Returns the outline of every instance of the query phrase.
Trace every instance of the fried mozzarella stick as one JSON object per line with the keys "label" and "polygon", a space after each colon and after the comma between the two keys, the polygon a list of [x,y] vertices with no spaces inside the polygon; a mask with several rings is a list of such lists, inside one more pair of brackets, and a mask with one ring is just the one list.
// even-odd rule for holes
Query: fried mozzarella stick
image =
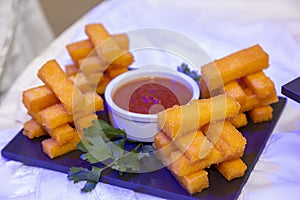
{"label": "fried mozzarella stick", "polygon": [[[207,137],[215,146],[224,157],[225,160],[228,160],[238,158],[242,156],[244,152],[246,144],[246,139],[230,122],[226,121],[222,122],[217,122],[208,124],[202,127],[202,131]],[[211,140],[215,140],[216,141],[211,141]],[[217,138],[213,138],[216,137],[217,135]]]}
{"label": "fried mozzarella stick", "polygon": [[229,95],[234,99],[238,101],[241,104],[239,105],[243,105],[245,101],[246,95],[242,88],[237,81],[232,81],[228,83],[224,86],[225,93]]}
{"label": "fried mozzarella stick", "polygon": [[40,111],[37,115],[37,117],[41,123],[48,131],[56,128],[65,124],[69,123],[73,121],[73,116],[69,114],[68,113],[65,108],[62,104],[55,104],[55,105],[48,107]]}
{"label": "fried mozzarella stick", "polygon": [[133,55],[129,52],[121,48],[127,48],[124,43],[119,46],[118,41],[120,44],[120,37],[118,38],[111,36],[109,33],[102,24],[88,24],[90,25],[86,25],[85,30],[86,33],[92,42],[98,55],[108,63],[111,64],[111,63],[124,66],[126,67],[130,65],[134,60]]}
{"label": "fried mozzarella stick", "polygon": [[90,56],[80,60],[79,61],[80,70],[87,75],[91,74],[99,72],[98,73],[99,75],[106,69],[107,65],[99,56],[95,55],[94,56]]}
{"label": "fried mozzarella stick", "polygon": [[176,138],[174,141],[175,144],[180,151],[185,153],[185,154],[191,162],[192,162],[205,158],[212,149],[213,145],[205,136],[200,130],[198,130],[194,132],[191,132],[179,138]]}
{"label": "fried mozzarella stick", "polygon": [[75,106],[80,106],[84,100],[80,91],[76,86],[75,88],[73,83],[64,72],[59,65],[56,60],[51,60],[47,62],[39,69],[38,73],[38,77],[45,83],[45,85],[49,87],[64,106],[69,114],[72,114],[73,108]]}
{"label": "fried mozzarella stick", "polygon": [[249,111],[254,109],[255,108],[256,108],[278,102],[278,97],[275,90],[274,91],[274,92],[267,97],[263,98],[258,98],[256,94],[248,88],[245,88],[244,91],[246,95],[245,102],[242,106],[241,104],[241,112]]}
{"label": "fried mozzarella stick", "polygon": [[44,129],[39,123],[37,123],[35,119],[32,119],[24,123],[24,129],[22,133],[30,139],[37,138],[41,136],[43,136],[48,134]]}
{"label": "fried mozzarella stick", "polygon": [[34,87],[27,90],[23,91],[22,96],[22,101],[24,105],[27,109],[29,114],[34,118],[24,123],[24,129],[23,134],[29,138],[31,139],[39,137],[45,135],[47,135],[47,133],[43,127],[42,127],[40,118],[38,117],[38,113],[42,110],[47,108],[58,103],[59,103],[59,101],[56,97],[55,95],[47,86],[43,85],[43,86]]}
{"label": "fried mozzarella stick", "polygon": [[261,71],[254,73],[246,76],[242,79],[245,84],[256,94],[258,98],[265,98],[271,95],[275,92],[275,87],[273,81],[268,77]]}
{"label": "fried mozzarella stick", "polygon": [[220,173],[229,181],[235,178],[238,178],[243,176],[247,168],[246,164],[239,158],[237,159],[235,159],[223,162],[219,164],[215,165],[215,166]]}
{"label": "fried mozzarella stick", "polygon": [[81,136],[82,136],[84,128],[89,128],[87,127],[93,126],[93,121],[98,119],[98,116],[95,114],[89,114],[89,115],[82,117],[76,116],[76,115],[73,117],[79,117],[75,119],[77,120],[74,120],[75,126],[77,130],[80,135]]}
{"label": "fried mozzarella stick", "polygon": [[95,48],[96,51],[99,56],[108,63],[112,62],[121,55],[123,51],[121,49],[116,42],[102,24],[88,24],[90,25],[86,25],[85,30],[86,33],[90,39]]}
{"label": "fried mozzarella stick", "polygon": [[49,134],[53,139],[57,141],[58,145],[63,145],[71,141],[74,137],[79,137],[74,134],[77,134],[77,131],[68,124],[64,124],[64,125],[58,127],[52,130],[49,130]]}
{"label": "fried mozzarella stick", "polygon": [[188,191],[190,195],[192,195],[198,192],[200,192],[204,189],[209,187],[208,173],[204,170],[202,170],[192,174],[184,176],[180,176],[174,175],[175,177],[181,185],[184,188]]}
{"label": "fried mozzarella stick", "polygon": [[79,70],[79,68],[74,64],[69,64],[65,66],[66,75],[69,77],[73,75],[76,75]]}
{"label": "fried mozzarella stick", "polygon": [[47,86],[43,85],[44,86],[40,86],[28,89],[28,90],[23,91],[22,96],[22,101],[24,105],[27,109],[29,113],[33,113],[41,111],[43,109],[53,105],[59,103],[59,101],[56,97],[55,95]]}
{"label": "fried mozzarella stick", "polygon": [[113,34],[112,37],[117,44],[118,44],[121,49],[128,51],[129,49],[129,40],[128,36],[124,33],[120,33],[122,34]]}
{"label": "fried mozzarella stick", "polygon": [[228,56],[221,59],[215,61],[206,65],[201,68],[201,73],[209,90],[212,91],[216,89],[224,86],[225,84],[237,79],[262,70],[269,66],[269,56],[258,44],[249,48],[241,50]]}
{"label": "fried mozzarella stick", "polygon": [[248,114],[254,123],[258,123],[262,122],[269,121],[272,119],[273,115],[273,109],[270,105],[266,105],[266,106],[259,107],[252,110],[248,112]]}
{"label": "fried mozzarella stick", "polygon": [[215,148],[213,148],[205,159],[203,159],[193,162],[191,162],[188,158],[185,153],[183,153],[177,149],[175,145],[171,142],[172,140],[163,132],[159,132],[155,137],[155,148],[157,149],[157,153],[160,160],[171,170],[174,175],[180,176],[184,176],[192,174],[196,172],[205,168],[210,167],[211,164],[219,163],[224,161],[224,158],[219,151]]}
{"label": "fried mozzarella stick", "polygon": [[239,113],[239,114],[233,117],[228,119],[232,124],[233,125],[237,128],[243,127],[247,125],[248,123],[247,117],[246,114],[242,113]]}
{"label": "fried mozzarella stick", "polygon": [[154,141],[155,146],[158,150],[157,152],[159,157],[164,164],[171,163],[168,167],[171,171],[174,176],[178,181],[184,189],[185,188],[191,195],[201,191],[204,189],[209,187],[208,173],[203,169],[210,166],[213,163],[217,163],[212,159],[207,159],[191,163],[187,157],[179,151],[176,151],[176,147],[171,143],[171,139],[162,132],[159,132],[155,137]]}
{"label": "fried mozzarella stick", "polygon": [[66,47],[69,54],[75,64],[78,68],[80,67],[79,60],[87,57],[93,55],[95,55],[94,48],[93,44],[91,43],[89,39],[85,39],[87,40],[84,40],[72,43],[73,44],[68,44]]}
{"label": "fried mozzarella stick", "polygon": [[49,138],[42,141],[42,143],[43,151],[52,159],[59,156],[63,155],[69,152],[77,149],[77,145],[80,140],[76,130],[74,130],[74,134],[72,135],[76,136],[70,141],[62,145],[59,145],[58,141],[57,141],[53,138]]}
{"label": "fried mozzarella stick", "polygon": [[75,75],[69,76],[69,78],[74,84],[81,92],[82,93],[89,92],[87,91],[92,91],[91,86],[90,88],[90,84],[87,78],[84,73],[80,72],[76,73]]}
{"label": "fried mozzarella stick", "polygon": [[185,134],[198,129],[204,125],[210,122],[221,120],[227,118],[232,117],[239,113],[240,109],[240,104],[228,95],[221,95],[217,96],[207,99],[196,100],[187,105],[181,106],[175,106],[159,113],[158,114],[158,127],[162,130],[171,138],[179,137]]}

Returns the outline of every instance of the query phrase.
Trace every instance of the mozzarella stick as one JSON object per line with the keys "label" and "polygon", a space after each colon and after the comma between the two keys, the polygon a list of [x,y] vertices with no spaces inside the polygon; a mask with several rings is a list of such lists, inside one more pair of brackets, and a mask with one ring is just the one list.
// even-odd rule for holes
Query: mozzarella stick
{"label": "mozzarella stick", "polygon": [[89,24],[85,26],[85,31],[88,36],[92,42],[98,55],[107,63],[111,63],[123,54],[124,50],[121,49],[116,42],[102,24]]}
{"label": "mozzarella stick", "polygon": [[107,75],[111,78],[114,78],[119,75],[123,73],[128,71],[128,68],[127,67],[123,67],[121,68],[110,68],[106,70]]}
{"label": "mozzarella stick", "polygon": [[79,106],[83,102],[83,98],[81,93],[77,87],[76,86],[75,88],[73,83],[64,72],[59,65],[56,60],[51,60],[47,62],[39,69],[38,74],[38,76],[54,93],[64,106],[69,114],[72,114],[73,107],[75,106]]}
{"label": "mozzarella stick", "polygon": [[24,105],[27,109],[29,113],[35,113],[45,108],[53,105],[59,102],[54,93],[46,86],[39,86],[37,87],[31,88],[27,90],[23,91],[22,96],[22,101]]}
{"label": "mozzarella stick", "polygon": [[171,138],[179,137],[187,133],[198,129],[204,125],[210,122],[221,120],[227,118],[232,117],[239,113],[240,107],[239,103],[227,95],[221,95],[206,99],[196,100],[187,105],[181,106],[175,106],[159,113],[158,114],[158,127],[162,130]]}
{"label": "mozzarella stick", "polygon": [[237,158],[241,157],[243,155],[246,144],[246,140],[242,135],[230,122],[226,121],[222,122],[216,122],[208,124],[202,127],[202,131],[221,153],[224,157],[225,160]]}
{"label": "mozzarella stick", "polygon": [[74,84],[82,93],[86,93],[87,92],[92,91],[90,84],[87,78],[84,73],[80,72],[79,72],[75,75],[73,75],[68,78],[74,83]]}
{"label": "mozzarella stick", "polygon": [[208,140],[200,130],[196,130],[198,131],[191,132],[181,137],[175,139],[174,142],[179,150],[184,153],[189,159],[192,162],[205,158],[212,149],[213,148],[213,144]]}
{"label": "mozzarella stick", "polygon": [[265,75],[262,71],[260,71],[246,76],[241,79],[244,81],[248,88],[249,88],[256,94],[258,98],[265,98],[269,96],[275,92],[275,88],[274,84],[270,78]]}
{"label": "mozzarella stick", "polygon": [[111,80],[111,77],[107,76],[109,75],[103,74],[100,78],[98,84],[97,89],[96,87],[96,92],[99,94],[104,94],[105,90],[107,86]]}
{"label": "mozzarella stick", "polygon": [[81,71],[87,75],[92,73],[96,73],[101,74],[98,72],[103,72],[108,66],[103,60],[103,59],[96,55],[92,56],[90,56],[85,58],[78,61],[80,68]]}
{"label": "mozzarella stick", "polygon": [[38,124],[42,125],[42,123],[39,116],[39,111],[35,112],[27,112],[27,114],[33,118]]}
{"label": "mozzarella stick", "polygon": [[86,107],[92,107],[94,111],[99,111],[104,110],[104,103],[102,98],[100,97],[102,96],[97,95],[96,92],[92,91],[85,93],[84,95],[86,102],[88,106]]}
{"label": "mozzarella stick", "polygon": [[155,146],[157,150],[157,153],[162,162],[171,170],[173,174],[179,176],[183,176],[195,173],[196,172],[205,168],[210,167],[211,164],[214,164],[219,163],[224,161],[224,156],[222,156],[220,152],[215,148],[212,149],[208,156],[204,159],[193,162],[190,161],[185,154],[178,150],[175,146],[171,141],[171,139],[167,137],[165,133],[161,132],[159,132],[155,137]]}
{"label": "mozzarella stick", "polygon": [[185,154],[184,154],[180,151],[175,151],[171,153],[169,157],[165,158],[167,163],[169,163],[168,168],[175,174],[179,176],[189,175],[198,171],[209,167],[213,164],[219,163],[224,161],[225,160],[223,155],[220,154],[222,153],[215,148],[213,148],[207,157],[203,159],[194,162],[190,162],[190,161]]}
{"label": "mozzarella stick", "polygon": [[49,134],[52,138],[56,140],[59,145],[62,145],[67,143],[71,141],[75,136],[74,134],[77,133],[74,128],[73,128],[68,124],[66,124],[49,131]]}
{"label": "mozzarella stick", "polygon": [[110,38],[111,37],[109,33],[102,24],[89,24],[85,26],[85,31],[92,43],[94,47],[96,47],[106,40]]}
{"label": "mozzarella stick", "polygon": [[276,91],[275,91],[271,94],[268,96],[264,98],[258,98],[256,94],[250,89],[248,88],[244,88],[244,91],[246,95],[245,102],[241,107],[241,112],[244,112],[252,110],[255,108],[256,108],[278,102],[278,96],[276,95]]}
{"label": "mozzarella stick", "polygon": [[156,152],[157,157],[160,159],[165,166],[169,165],[171,163],[168,163],[168,157],[170,157],[170,154],[173,152],[178,150],[175,145],[172,144],[171,140],[165,133],[161,131],[162,132],[157,133],[154,138],[154,147],[155,147],[157,151]]}
{"label": "mozzarella stick", "polygon": [[259,102],[257,106],[254,107],[260,107],[265,105],[269,105],[275,103],[279,101],[278,97],[276,93],[276,91],[275,91],[267,97],[263,98],[259,98]]}
{"label": "mozzarella stick", "polygon": [[216,165],[215,166],[220,173],[229,181],[235,178],[238,178],[243,176],[247,168],[246,164],[239,158],[231,160],[227,161],[226,161]]}
{"label": "mozzarella stick", "polygon": [[208,98],[210,97],[210,93],[205,82],[204,78],[201,76],[200,79],[200,86],[201,98]]}
{"label": "mozzarella stick", "polygon": [[166,166],[175,174],[179,176],[182,176],[194,173],[195,172],[203,169],[210,166],[211,163],[215,163],[215,160],[210,158],[213,158],[212,153],[216,154],[215,150],[213,150],[209,158],[210,159],[206,159],[192,163],[190,161],[185,154],[179,151],[174,144],[170,138],[163,132],[159,132],[155,137],[154,141],[155,147],[157,150],[157,154],[159,158],[164,164]]}
{"label": "mozzarella stick", "polygon": [[201,73],[210,91],[212,91],[220,87],[222,87],[227,83],[250,74],[263,70],[269,66],[269,56],[259,45],[255,45],[246,49],[241,50],[228,56],[221,59],[215,61],[206,65],[201,68]]}
{"label": "mozzarella stick", "polygon": [[76,66],[78,67],[80,66],[78,62],[81,59],[83,59],[91,55],[92,54],[94,54],[94,50],[93,52],[94,47],[92,43],[91,43],[89,39],[85,39],[87,40],[83,40],[69,44],[66,47],[68,52]]}
{"label": "mozzarella stick", "polygon": [[[154,137],[154,146],[157,150],[161,149],[166,146],[171,142],[171,139],[162,131],[158,132]],[[169,151],[166,155],[170,155],[171,152],[177,148],[173,148],[173,149]]]}
{"label": "mozzarella stick", "polygon": [[238,101],[241,104],[239,105],[243,105],[245,101],[246,95],[242,88],[236,80],[235,80],[233,81],[232,81],[228,83],[224,86],[225,93],[229,95],[234,99]]}
{"label": "mozzarella stick", "polygon": [[202,170],[192,174],[184,176],[179,176],[175,175],[175,177],[184,189],[188,191],[190,195],[192,195],[198,192],[200,192],[204,189],[209,187],[208,173],[204,170]]}
{"label": "mozzarella stick", "polygon": [[243,112],[251,110],[256,106],[259,104],[259,98],[258,100],[257,95],[248,88],[244,88],[244,91],[246,95],[244,104],[241,105],[241,112]]}
{"label": "mozzarella stick", "polygon": [[75,75],[77,74],[75,73],[77,73],[79,69],[78,66],[77,66],[73,64],[69,64],[71,65],[66,65],[65,67],[66,71],[66,75],[70,77],[70,76]]}
{"label": "mozzarella stick", "polygon": [[266,105],[266,106],[259,107],[249,111],[248,113],[251,119],[254,123],[259,123],[269,121],[272,119],[273,115],[273,110],[271,106],[270,105]]}
{"label": "mozzarella stick", "polygon": [[68,113],[65,108],[62,104],[55,104],[55,105],[48,107],[42,110],[38,113],[38,117],[41,122],[42,125],[48,130],[50,130],[58,127],[62,125],[70,122],[74,120],[73,119],[72,115],[68,114]]}
{"label": "mozzarella stick", "polygon": [[[77,131],[82,134],[84,129],[85,128],[89,128],[87,127],[93,126],[93,121],[98,119],[98,116],[95,114],[89,114],[89,115],[82,117],[81,117],[74,115],[74,121]],[[76,118],[77,117],[79,118]]]}
{"label": "mozzarella stick", "polygon": [[51,138],[43,140],[42,143],[43,151],[52,159],[70,152],[77,149],[77,145],[80,140],[80,139],[77,134],[70,142],[60,145],[59,144],[55,139]]}
{"label": "mozzarella stick", "polygon": [[113,34],[112,36],[115,41],[121,49],[128,51],[129,49],[129,40],[128,36],[124,33],[120,34]]}
{"label": "mozzarella stick", "polygon": [[130,52],[126,51],[121,51],[121,54],[117,55],[119,56],[114,59],[116,60],[113,60],[112,65],[117,65],[125,67],[127,67],[134,62],[134,57]]}
{"label": "mozzarella stick", "polygon": [[93,114],[97,111],[103,110],[104,108],[103,99],[93,91],[91,91],[84,94],[85,101],[82,105],[80,110],[74,113],[73,115],[75,119],[83,117],[88,115]]}
{"label": "mozzarella stick", "polygon": [[24,130],[22,131],[23,135],[27,136],[30,139],[41,137],[41,136],[48,135],[48,134],[40,124],[35,121],[37,120],[32,119],[24,123]]}
{"label": "mozzarella stick", "polygon": [[228,122],[229,120],[232,124],[233,125],[237,128],[239,128],[247,125],[248,123],[247,117],[246,114],[242,113],[239,113],[239,114],[235,116],[228,119]]}

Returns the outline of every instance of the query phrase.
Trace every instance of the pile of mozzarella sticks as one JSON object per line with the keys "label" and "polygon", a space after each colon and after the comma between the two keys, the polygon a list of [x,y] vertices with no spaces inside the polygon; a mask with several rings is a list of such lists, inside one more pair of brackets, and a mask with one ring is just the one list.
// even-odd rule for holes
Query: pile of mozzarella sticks
{"label": "pile of mozzarella sticks", "polygon": [[[24,105],[27,109],[28,113],[32,118],[24,124],[23,134],[31,139],[46,135],[50,135],[50,138],[43,140],[42,144],[44,152],[51,158],[57,157],[74,150],[77,149],[77,144],[80,140],[80,136],[75,127],[74,121],[74,117],[77,117],[76,121],[78,126],[82,129],[91,125],[91,121],[97,119],[97,117],[93,112],[93,110],[103,110],[103,101],[101,97],[94,92],[90,91],[83,94],[68,77],[57,62],[54,60],[50,60],[41,67],[38,72],[38,76],[44,85],[28,89],[24,91],[22,100]],[[76,103],[79,106],[75,106]]]}
{"label": "pile of mozzarella sticks", "polygon": [[74,63],[66,66],[65,72],[56,60],[51,60],[47,62],[39,69],[37,74],[43,85],[25,90],[22,95],[22,101],[32,119],[24,123],[23,134],[31,139],[47,135],[51,137],[42,141],[43,151],[52,159],[77,149],[77,144],[80,140],[80,135],[83,129],[92,125],[92,121],[98,118],[95,112],[104,109],[102,97],[97,94],[102,94],[110,80],[129,69],[126,68],[133,62],[133,55],[128,51],[129,45],[129,41],[127,36],[123,34],[110,35],[102,24],[88,24],[85,29],[88,39],[77,42],[67,45],[67,50]]}
{"label": "pile of mozzarella sticks", "polygon": [[213,165],[218,169],[227,180],[243,176],[247,167],[241,159],[246,145],[246,140],[242,135],[227,119],[232,117],[238,114],[240,109],[239,103],[227,95],[220,95],[208,99],[196,100],[187,105],[181,106],[175,106],[158,114],[158,122],[161,130],[155,137],[154,145],[157,150],[157,154],[160,159],[168,168],[185,189],[191,194],[197,193],[209,186],[208,174],[205,169]]}
{"label": "pile of mozzarella sticks", "polygon": [[258,45],[254,45],[254,46],[241,50],[226,57],[215,61],[206,65],[201,68],[201,72],[202,76],[200,80],[201,92],[201,96],[204,98],[208,98],[220,94],[225,93],[229,95],[239,102],[241,106],[240,113],[229,120],[238,128],[247,125],[247,118],[245,113],[247,113],[254,123],[258,123],[271,120],[273,116],[272,114],[273,110],[270,104],[278,102],[278,98],[275,89],[274,84],[270,78],[266,76],[263,70],[269,67],[269,55]]}
{"label": "pile of mozzarella sticks", "polygon": [[107,85],[112,79],[128,70],[128,66],[134,61],[134,57],[129,51],[129,39],[125,33],[117,34],[110,34],[102,24],[89,24],[85,26],[85,32],[88,38],[68,45],[66,47],[69,54],[73,62],[72,64],[66,66],[66,74],[74,81],[78,88],[85,91],[95,90],[99,94],[103,94]]}
{"label": "pile of mozzarella sticks", "polygon": [[272,107],[269,105],[278,101],[273,82],[264,74],[263,70],[269,66],[269,55],[258,45],[255,46],[239,51],[221,59],[217,60],[202,67],[200,83],[202,99],[193,101],[187,105],[181,106],[175,106],[158,114],[158,123],[161,131],[156,134],[154,144],[159,158],[168,168],[183,187],[191,194],[193,194],[201,191],[209,186],[208,173],[206,169],[213,165],[228,181],[243,176],[247,167],[245,163],[241,159],[244,153],[246,140],[237,128],[248,125],[246,112],[254,123],[268,121],[272,119]]}

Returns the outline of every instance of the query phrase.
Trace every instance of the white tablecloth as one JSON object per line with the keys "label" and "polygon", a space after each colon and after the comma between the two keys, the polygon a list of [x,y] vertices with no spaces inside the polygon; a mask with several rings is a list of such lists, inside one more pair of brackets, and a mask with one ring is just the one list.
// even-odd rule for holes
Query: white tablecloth
{"label": "white tablecloth", "polygon": [[[20,102],[21,98],[21,92],[25,89],[41,83],[36,79],[36,70],[49,59],[56,58],[62,64],[68,62],[68,56],[64,46],[72,41],[84,38],[84,25],[91,22],[102,22],[111,33],[124,32],[139,28],[152,27],[164,28],[178,32],[187,36],[198,43],[208,54],[213,59],[220,58],[227,54],[250,46],[258,43],[270,54],[270,67],[265,71],[274,81],[279,95],[281,86],[300,75],[299,65],[300,61],[300,0],[256,0],[252,1],[240,0],[223,1],[219,0],[196,1],[188,0],[184,1],[180,0],[113,0],[106,1],[95,8],[69,28],[60,36],[44,51],[31,62],[9,90],[7,96],[3,99],[0,109],[0,150],[8,143],[22,127],[22,124],[26,118],[26,112]],[[282,115],[249,179],[238,199],[297,199],[300,195],[300,147],[300,105],[289,99]],[[26,166],[19,162],[11,161],[0,157],[0,199],[152,199],[156,199],[157,197],[142,194],[129,190],[105,184],[99,183],[93,192],[86,194],[80,193],[81,183],[75,185],[67,179],[66,174],[39,168]]]}
{"label": "white tablecloth", "polygon": [[0,72],[0,97],[5,94],[6,91],[18,76],[34,57],[40,53],[54,38],[54,36],[48,22],[43,14],[42,10],[38,3],[38,0],[1,0],[0,3]]}

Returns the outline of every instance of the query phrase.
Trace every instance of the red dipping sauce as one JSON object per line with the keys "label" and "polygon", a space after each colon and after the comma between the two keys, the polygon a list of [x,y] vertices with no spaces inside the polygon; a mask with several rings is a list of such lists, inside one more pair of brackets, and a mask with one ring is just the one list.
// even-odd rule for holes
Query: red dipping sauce
{"label": "red dipping sauce", "polygon": [[126,83],[118,87],[113,93],[112,98],[116,105],[120,107],[125,110],[136,113],[143,114],[156,114],[159,112],[171,107],[175,105],[182,105],[186,104],[191,100],[192,96],[192,92],[187,86],[180,82],[166,78],[158,77],[153,77],[149,78],[144,78],[136,79],[132,81]]}

